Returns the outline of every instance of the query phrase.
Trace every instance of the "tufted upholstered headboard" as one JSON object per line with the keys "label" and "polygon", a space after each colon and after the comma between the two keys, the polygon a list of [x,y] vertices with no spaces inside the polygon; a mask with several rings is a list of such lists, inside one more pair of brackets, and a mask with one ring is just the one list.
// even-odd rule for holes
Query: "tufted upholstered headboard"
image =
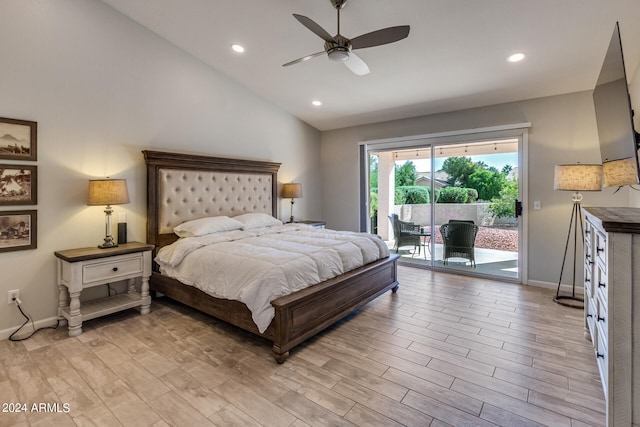
{"label": "tufted upholstered headboard", "polygon": [[198,155],[144,150],[143,152],[147,166],[147,242],[159,248],[176,240],[177,236],[173,232],[173,228],[182,222],[203,217],[225,215],[230,217],[244,213],[255,212],[267,213],[277,217],[277,172],[281,163],[211,157]]}

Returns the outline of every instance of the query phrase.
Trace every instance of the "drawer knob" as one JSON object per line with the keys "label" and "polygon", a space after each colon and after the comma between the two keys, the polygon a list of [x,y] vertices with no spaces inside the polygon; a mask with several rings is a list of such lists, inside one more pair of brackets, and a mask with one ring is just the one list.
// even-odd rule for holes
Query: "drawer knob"
{"label": "drawer knob", "polygon": [[605,249],[603,248],[597,247],[596,249],[597,253],[604,252]]}
{"label": "drawer knob", "polygon": [[117,272],[118,271],[118,267],[113,267],[112,270],[113,272]]}
{"label": "drawer knob", "polygon": [[601,353],[597,352],[596,354],[597,358],[601,358],[604,359],[605,357],[605,355]]}
{"label": "drawer knob", "polygon": [[597,316],[597,321],[604,321],[605,319],[605,317],[603,317]]}
{"label": "drawer knob", "polygon": [[599,288],[603,287],[602,288],[606,287],[606,283],[598,282],[598,286]]}

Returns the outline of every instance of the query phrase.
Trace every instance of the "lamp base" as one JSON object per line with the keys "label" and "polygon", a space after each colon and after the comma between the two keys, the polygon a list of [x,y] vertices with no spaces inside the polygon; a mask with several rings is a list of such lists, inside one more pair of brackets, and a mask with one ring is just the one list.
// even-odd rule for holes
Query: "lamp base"
{"label": "lamp base", "polygon": [[104,243],[100,245],[98,245],[98,248],[104,249],[117,247],[118,245],[119,244],[115,243],[112,236],[106,236],[104,240]]}
{"label": "lamp base", "polygon": [[584,299],[579,297],[569,296],[554,296],[553,301],[560,305],[573,308],[584,308]]}

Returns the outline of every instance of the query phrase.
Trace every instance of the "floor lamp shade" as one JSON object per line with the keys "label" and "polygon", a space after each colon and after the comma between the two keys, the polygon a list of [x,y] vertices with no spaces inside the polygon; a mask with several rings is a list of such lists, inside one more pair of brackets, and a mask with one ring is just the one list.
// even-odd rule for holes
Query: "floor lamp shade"
{"label": "floor lamp shade", "polygon": [[594,164],[574,164],[570,165],[556,165],[554,176],[554,190],[575,191],[598,191],[602,189],[602,180],[603,174],[602,169],[602,165]]}
{"label": "floor lamp shade", "polygon": [[603,169],[604,183],[604,187],[619,187],[621,186],[638,184],[638,171],[636,161],[633,157],[606,162],[602,165]]}
{"label": "floor lamp shade", "polygon": [[289,222],[294,222],[293,211],[293,206],[296,198],[302,198],[302,188],[301,184],[297,183],[284,183],[282,190],[282,198],[291,198],[291,213]]}
{"label": "floor lamp shade", "polygon": [[116,205],[129,203],[129,198],[126,180],[122,179],[102,179],[98,180],[89,180],[88,197],[87,205],[92,206],[105,206],[105,236],[104,243],[98,247],[103,248],[116,247],[117,245],[114,241],[111,232],[110,218],[113,211],[110,205]]}

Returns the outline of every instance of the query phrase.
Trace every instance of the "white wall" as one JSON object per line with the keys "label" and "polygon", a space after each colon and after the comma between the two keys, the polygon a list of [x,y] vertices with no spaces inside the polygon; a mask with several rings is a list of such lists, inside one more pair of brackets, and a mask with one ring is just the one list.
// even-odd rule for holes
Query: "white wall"
{"label": "white wall", "polygon": [[[498,105],[487,107],[348,128],[322,133],[321,161],[323,172],[323,217],[331,228],[357,230],[359,202],[358,171],[358,143],[363,141],[486,127],[526,122],[533,123],[529,133],[529,200],[524,201],[526,212],[529,216],[528,251],[529,282],[557,283],[572,206],[570,193],[553,190],[554,165],[566,163],[600,163],[600,157],[591,91]],[[585,193],[583,205],[624,206],[629,204],[627,189],[613,195],[613,189],[607,189],[601,192]],[[542,210],[536,211],[529,209],[534,199],[542,202]]]}
{"label": "white wall", "polygon": [[[54,250],[98,245],[104,237],[104,216],[102,207],[86,207],[87,180],[91,178],[108,176],[128,179],[131,204],[115,207],[115,219],[119,212],[127,212],[130,240],[144,241],[146,222],[146,175],[141,149],[167,150],[281,162],[279,182],[297,181],[303,183],[305,198],[295,201],[296,218],[317,218],[321,208],[321,178],[318,166],[320,133],[197,60],[100,2],[92,0],[2,0],[0,14],[0,117],[38,121],[38,248],[34,250],[0,253],[0,339],[23,321],[17,309],[4,303],[8,289],[20,288],[25,310],[38,320],[56,317],[57,289]],[[289,202],[283,199],[279,206],[281,219],[289,216]]]}

